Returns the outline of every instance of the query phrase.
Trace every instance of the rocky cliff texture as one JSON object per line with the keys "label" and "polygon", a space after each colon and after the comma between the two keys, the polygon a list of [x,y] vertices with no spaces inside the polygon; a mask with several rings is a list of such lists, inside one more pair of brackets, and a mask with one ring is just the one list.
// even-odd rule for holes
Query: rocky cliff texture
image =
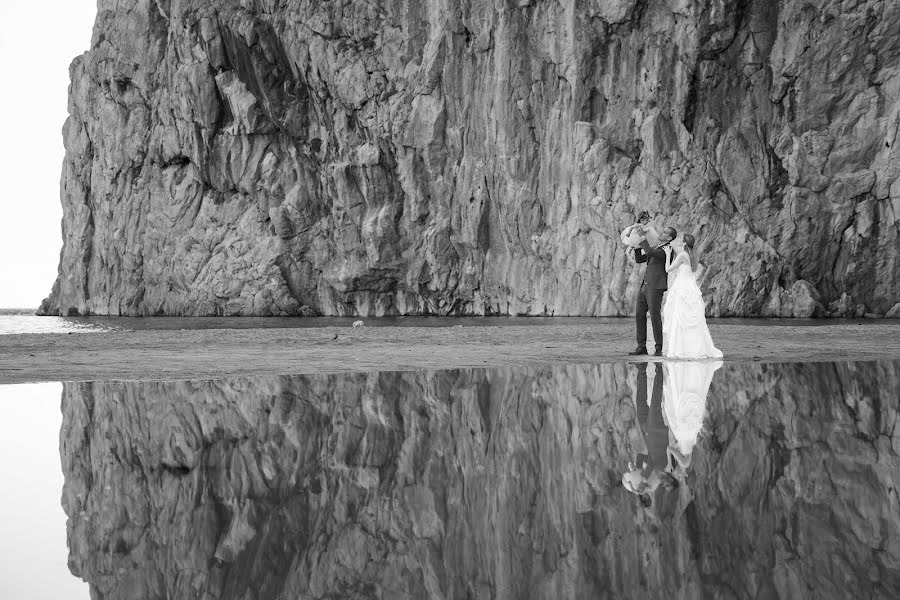
{"label": "rocky cliff texture", "polygon": [[276,315],[487,314],[618,315],[630,313],[640,277],[617,236],[642,208],[658,214],[657,223],[698,235],[709,315],[900,315],[900,3],[888,0],[478,0],[100,0],[91,50],[73,62],[62,187],[64,243],[58,280],[41,311],[60,314]]}
{"label": "rocky cliff texture", "polygon": [[900,479],[900,363],[867,364],[726,365],[715,375],[706,405],[706,419],[685,481],[673,491],[658,490],[653,507],[646,509],[619,483],[628,461],[645,448],[633,400],[634,367],[616,366],[366,374],[222,380],[210,382],[65,384],[61,446],[71,570],[91,583],[92,598],[258,598],[791,598],[895,598],[900,592],[900,522],[896,484]]}

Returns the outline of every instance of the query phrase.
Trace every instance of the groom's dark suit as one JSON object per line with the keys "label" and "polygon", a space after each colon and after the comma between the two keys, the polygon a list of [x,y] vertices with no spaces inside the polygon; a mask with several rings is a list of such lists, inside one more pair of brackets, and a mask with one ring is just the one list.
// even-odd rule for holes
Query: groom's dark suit
{"label": "groom's dark suit", "polygon": [[645,349],[647,336],[647,315],[649,311],[657,351],[662,351],[663,343],[663,336],[661,311],[663,295],[667,289],[668,275],[666,271],[666,265],[667,257],[664,249],[668,243],[652,249],[646,240],[641,240],[641,247],[635,249],[635,258],[638,263],[647,263],[644,279],[636,303],[636,324],[638,348]]}

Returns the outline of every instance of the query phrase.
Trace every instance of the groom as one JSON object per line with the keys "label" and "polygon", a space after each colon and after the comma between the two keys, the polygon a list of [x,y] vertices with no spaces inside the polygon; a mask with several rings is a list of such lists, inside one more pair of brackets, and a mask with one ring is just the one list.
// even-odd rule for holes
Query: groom
{"label": "groom", "polygon": [[649,310],[655,344],[655,356],[662,356],[663,340],[662,318],[661,313],[663,295],[667,289],[668,275],[666,271],[666,266],[669,255],[667,251],[669,243],[678,235],[673,227],[668,227],[660,234],[659,245],[652,249],[646,239],[642,239],[640,243],[641,247],[634,250],[637,263],[647,263],[643,281],[636,301],[636,319],[637,341],[638,345],[635,351],[628,353],[633,356],[648,354],[646,345],[647,333],[647,315]]}

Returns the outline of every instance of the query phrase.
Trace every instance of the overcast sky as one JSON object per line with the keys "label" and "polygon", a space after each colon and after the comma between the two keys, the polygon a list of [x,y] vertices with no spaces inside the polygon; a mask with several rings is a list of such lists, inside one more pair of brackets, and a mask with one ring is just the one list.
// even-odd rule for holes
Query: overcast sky
{"label": "overcast sky", "polygon": [[0,303],[0,307],[37,307],[49,293],[56,274],[61,244],[59,182],[64,152],[61,131],[67,112],[68,66],[72,59],[89,48],[93,23],[96,13],[96,0],[41,0],[39,10],[36,3],[0,0],[0,156]]}

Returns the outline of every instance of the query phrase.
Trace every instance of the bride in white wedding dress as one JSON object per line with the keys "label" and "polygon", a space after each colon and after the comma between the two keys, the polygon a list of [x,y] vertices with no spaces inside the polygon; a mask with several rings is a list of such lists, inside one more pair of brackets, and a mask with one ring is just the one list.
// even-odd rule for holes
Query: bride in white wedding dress
{"label": "bride in white wedding dress", "polygon": [[722,352],[714,346],[705,318],[705,304],[695,276],[696,262],[692,256],[695,239],[692,235],[685,234],[682,241],[674,240],[671,244],[676,256],[666,268],[670,275],[670,280],[662,313],[664,346],[663,353],[665,357],[686,359],[709,358],[722,358]]}

